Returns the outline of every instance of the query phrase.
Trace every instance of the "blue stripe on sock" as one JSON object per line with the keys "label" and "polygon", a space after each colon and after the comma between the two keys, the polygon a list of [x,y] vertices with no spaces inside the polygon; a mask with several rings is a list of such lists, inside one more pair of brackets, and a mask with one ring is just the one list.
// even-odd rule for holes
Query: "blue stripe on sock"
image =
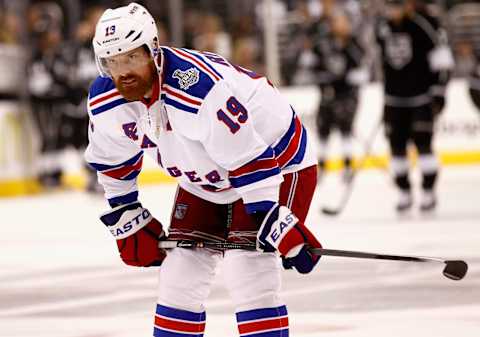
{"label": "blue stripe on sock", "polygon": [[273,308],[268,308],[256,309],[248,311],[238,312],[236,313],[237,321],[239,323],[258,319],[274,317],[284,316],[288,314],[287,309],[285,305]]}
{"label": "blue stripe on sock", "polygon": [[205,321],[206,317],[205,312],[199,313],[191,312],[189,311],[172,308],[157,304],[156,312],[157,314],[171,318],[179,319],[194,322],[198,322]]}

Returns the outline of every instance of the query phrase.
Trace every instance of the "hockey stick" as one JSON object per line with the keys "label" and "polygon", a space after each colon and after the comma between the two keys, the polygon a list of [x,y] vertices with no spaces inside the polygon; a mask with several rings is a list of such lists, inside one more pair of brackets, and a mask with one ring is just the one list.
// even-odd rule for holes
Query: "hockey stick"
{"label": "hockey stick", "polygon": [[357,166],[357,168],[353,171],[351,176],[347,184],[346,188],[341,197],[338,205],[332,208],[325,206],[321,209],[322,213],[326,215],[335,216],[342,212],[349,200],[351,196],[353,189],[353,184],[359,168],[361,168],[365,163],[370,154],[372,148],[377,135],[383,123],[383,119],[380,120],[372,131],[365,145],[365,151],[364,155],[362,159]]}
{"label": "hockey stick", "polygon": [[[445,264],[443,275],[448,278],[454,280],[460,280],[467,274],[468,266],[466,262],[462,260],[445,260],[440,258],[428,257],[408,256],[384,254],[353,251],[318,248],[313,248],[309,251],[314,255],[323,256],[348,257],[352,258],[375,259],[414,262],[433,262]],[[167,249],[176,248],[203,248],[226,249],[233,249],[256,250],[256,245],[252,243],[215,242],[198,242],[191,240],[167,241],[159,241],[159,248]]]}

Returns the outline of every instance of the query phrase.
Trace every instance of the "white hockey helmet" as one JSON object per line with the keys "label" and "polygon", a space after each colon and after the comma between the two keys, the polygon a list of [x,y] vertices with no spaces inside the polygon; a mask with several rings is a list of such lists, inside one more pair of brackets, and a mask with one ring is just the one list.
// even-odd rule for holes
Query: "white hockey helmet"
{"label": "white hockey helmet", "polygon": [[96,26],[95,35],[93,39],[93,45],[97,66],[101,76],[110,77],[108,70],[104,65],[105,58],[124,53],[144,45],[147,47],[151,54],[158,69],[157,57],[159,52],[158,43],[158,34],[155,21],[147,9],[140,5],[134,2],[126,6],[113,9],[107,9],[100,18]]}

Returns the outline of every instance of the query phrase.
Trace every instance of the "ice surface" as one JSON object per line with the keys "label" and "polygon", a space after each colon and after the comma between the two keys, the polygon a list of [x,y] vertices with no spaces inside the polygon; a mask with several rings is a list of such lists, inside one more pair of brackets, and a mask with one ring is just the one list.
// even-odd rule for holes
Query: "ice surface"
{"label": "ice surface", "polygon": [[[388,174],[382,171],[366,171],[359,174],[352,197],[344,213],[337,217],[329,218],[320,213],[321,206],[334,205],[341,192],[338,174],[329,174],[317,191],[307,222],[327,248],[355,250],[410,255],[437,256],[452,259],[465,259],[471,268],[464,280],[456,282],[442,276],[443,265],[326,257],[312,274],[303,276],[290,271],[285,271],[283,294],[290,311],[291,336],[382,337],[428,336],[443,337],[479,337],[480,331],[480,166],[443,168],[439,184],[439,207],[435,214],[424,216],[417,211],[400,218],[393,212],[395,197]],[[108,207],[101,198],[74,191],[64,191],[41,196],[4,199],[0,201],[0,337],[114,337],[151,336],[156,294],[156,269],[125,268],[118,259],[114,242],[97,217]],[[205,336],[237,336],[233,310],[219,276],[207,304],[207,330]],[[142,187],[141,200],[158,218],[167,224],[175,191],[174,185]]]}

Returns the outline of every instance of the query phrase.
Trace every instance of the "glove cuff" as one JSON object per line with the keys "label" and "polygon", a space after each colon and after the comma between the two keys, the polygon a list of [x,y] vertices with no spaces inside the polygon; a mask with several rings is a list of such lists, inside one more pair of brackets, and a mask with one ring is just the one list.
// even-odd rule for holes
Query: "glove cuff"
{"label": "glove cuff", "polygon": [[144,209],[138,201],[134,203],[120,206],[113,209],[109,212],[103,214],[100,218],[101,220],[107,227],[116,240],[120,240],[134,234],[153,220],[153,218],[149,211],[145,207]]}

